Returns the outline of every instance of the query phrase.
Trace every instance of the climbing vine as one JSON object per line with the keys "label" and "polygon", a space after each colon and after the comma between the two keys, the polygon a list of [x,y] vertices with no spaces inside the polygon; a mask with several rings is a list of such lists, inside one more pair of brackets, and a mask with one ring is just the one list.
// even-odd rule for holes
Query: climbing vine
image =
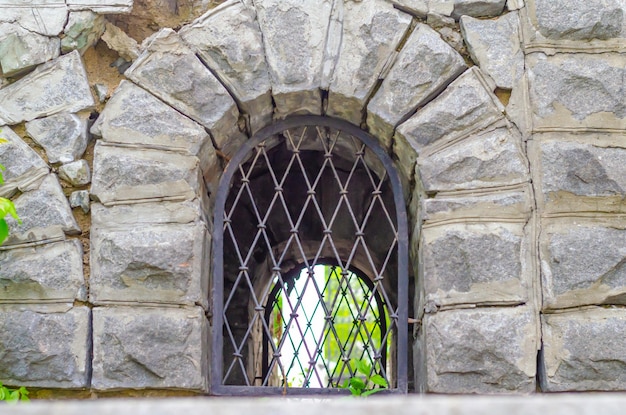
{"label": "climbing vine", "polygon": [[[4,242],[8,236],[9,230],[8,225],[5,219],[6,215],[11,215],[15,219],[21,224],[21,220],[17,214],[14,204],[8,199],[0,197],[0,245]],[[6,168],[0,163],[0,185],[4,184],[4,179],[2,173]],[[7,140],[0,138],[0,144],[7,143]]]}

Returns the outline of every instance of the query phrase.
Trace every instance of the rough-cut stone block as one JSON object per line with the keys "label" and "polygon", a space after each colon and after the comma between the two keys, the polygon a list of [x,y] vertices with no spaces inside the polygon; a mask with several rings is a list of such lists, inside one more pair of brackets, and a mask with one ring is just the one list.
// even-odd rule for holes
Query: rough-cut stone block
{"label": "rough-cut stone block", "polygon": [[42,177],[48,173],[49,169],[47,163],[18,136],[7,125],[0,127],[0,137],[8,141],[7,143],[0,144],[0,163],[4,165],[5,169],[2,173],[5,183],[0,188],[0,197],[7,197],[14,193],[17,188],[23,189],[34,180]]}
{"label": "rough-cut stone block", "polygon": [[506,1],[507,0],[429,0],[429,11],[432,13],[436,13],[454,17],[457,19],[462,16],[465,15],[477,17],[487,17],[500,15],[503,11]]}
{"label": "rough-cut stone block", "polygon": [[189,25],[185,26],[179,33],[183,40],[191,47],[222,81],[238,100],[243,111],[249,115],[252,130],[256,131],[271,122],[273,111],[270,80],[266,62],[262,36],[254,9],[237,0],[231,0],[210,11]]}
{"label": "rough-cut stone block", "polygon": [[511,190],[496,192],[486,192],[482,193],[474,191],[470,193],[462,193],[444,196],[438,195],[434,198],[423,200],[423,219],[429,221],[438,221],[456,218],[474,218],[483,217],[507,219],[514,218],[521,218],[528,219],[532,206],[529,187],[525,186],[515,190]]}
{"label": "rough-cut stone block", "polygon": [[90,198],[88,190],[81,190],[79,191],[75,191],[70,194],[69,200],[71,208],[81,207],[84,213],[88,213],[90,210]]}
{"label": "rough-cut stone block", "polygon": [[74,240],[48,244],[41,246],[0,251],[0,301],[60,301],[86,300],[86,291],[83,279],[83,252],[81,242],[75,239]]}
{"label": "rough-cut stone block", "polygon": [[82,54],[90,47],[96,44],[104,32],[106,20],[103,16],[90,11],[80,11],[76,12],[71,12],[64,30],[64,36],[61,40],[61,47],[63,54],[74,50],[78,50]]}
{"label": "rough-cut stone block", "polygon": [[236,104],[225,88],[184,43],[176,33],[170,29],[163,29],[154,36],[146,49],[126,72],[125,75],[173,107],[209,129],[216,143],[223,152],[231,155],[245,139],[239,130],[237,124],[239,114]]}
{"label": "rough-cut stone block", "polygon": [[419,107],[423,105],[447,86],[449,82],[459,75],[466,67],[462,58],[453,48],[443,41],[438,33],[426,25],[419,23],[402,49],[380,88],[367,106],[368,116],[367,123],[371,134],[389,144],[394,128],[408,117]]}
{"label": "rough-cut stone block", "polygon": [[254,2],[257,11],[259,23],[262,32],[274,99],[278,116],[283,117],[291,114],[302,113],[320,114],[322,105],[320,92],[322,68],[324,60],[332,3],[330,0],[311,2],[304,2],[297,0],[261,0]]}
{"label": "rough-cut stone block", "polygon": [[192,199],[201,192],[202,181],[197,157],[166,151],[147,149],[129,148],[103,144],[98,141],[94,153],[94,168],[92,180],[91,194],[98,200],[105,204],[112,204],[153,199],[174,200],[181,200]]}
{"label": "rough-cut stone block", "polygon": [[202,307],[186,308],[118,307],[105,308],[98,307],[93,309],[93,326],[94,350],[92,387],[100,390],[124,388],[164,388],[187,389],[206,391],[207,385],[208,325]]}
{"label": "rough-cut stone block", "polygon": [[91,10],[100,14],[115,13],[129,13],[132,9],[134,0],[67,0],[66,3],[70,10]]}
{"label": "rough-cut stone block", "polygon": [[344,15],[341,47],[329,90],[329,94],[327,114],[347,120],[356,125],[360,124],[362,119],[366,101],[372,93],[376,83],[386,66],[393,57],[396,48],[406,31],[410,22],[410,16],[393,8],[389,2],[382,0],[374,0],[365,2],[345,2],[344,7]]}
{"label": "rough-cut stone block", "polygon": [[193,200],[181,202],[168,202],[144,203],[129,205],[119,205],[107,207],[95,202],[92,207],[92,226],[102,228],[124,228],[134,226],[139,226],[161,224],[186,224],[198,221],[203,217],[203,212],[198,198]]}
{"label": "rough-cut stone block", "polygon": [[181,225],[177,224],[129,226],[122,229],[91,228],[91,253],[90,300],[95,304],[118,302],[140,302],[163,303],[192,305],[197,304],[207,307],[208,279],[208,260],[206,256],[210,248],[209,237],[202,223]]}
{"label": "rough-cut stone block", "polygon": [[542,315],[542,327],[543,349],[540,371],[540,382],[543,391],[621,391],[626,389],[626,341],[626,312],[622,309],[593,308],[565,313]]}
{"label": "rough-cut stone block", "polygon": [[180,113],[143,89],[127,81],[122,81],[91,129],[92,133],[99,136],[106,142],[138,145],[149,148],[165,148],[177,151],[184,151],[199,158],[204,175],[208,184],[220,178],[221,172],[221,167],[209,136],[203,127]]}
{"label": "rough-cut stone block", "polygon": [[391,0],[391,4],[392,3],[398,8],[413,15],[415,15],[421,18],[426,18],[429,9],[428,6],[428,0]]}
{"label": "rough-cut stone block", "polygon": [[490,89],[489,85],[478,68],[473,67],[455,81],[439,96],[398,127],[397,131],[394,137],[393,149],[400,161],[401,169],[410,177],[417,154],[422,153],[424,148],[433,144],[439,146],[473,131],[478,131],[503,118],[502,112],[505,110]]}
{"label": "rough-cut stone block", "polygon": [[536,360],[538,337],[538,319],[529,307],[512,307],[508,308],[464,309],[447,311],[425,316],[423,324],[423,333],[421,341],[426,365],[426,377],[417,380],[423,382],[422,388],[427,392],[442,393],[530,393],[535,391]]}
{"label": "rough-cut stone block", "polygon": [[422,230],[422,259],[424,263],[424,275],[423,280],[427,310],[459,304],[518,304],[527,301],[530,276],[528,268],[531,259],[529,250],[531,245],[523,223],[488,223],[460,224],[453,224],[428,227]]}
{"label": "rough-cut stone block", "polygon": [[571,2],[567,0],[534,0],[530,2],[530,7],[534,6],[534,13],[536,17],[535,23],[539,32],[548,39],[584,41],[596,39],[604,40],[624,36],[624,13],[626,8],[624,2],[619,0],[591,0]]}
{"label": "rough-cut stone block", "polygon": [[91,174],[89,166],[86,160],[79,160],[74,162],[63,165],[58,170],[59,177],[74,186],[79,186],[88,184],[91,180]]}
{"label": "rough-cut stone block", "polygon": [[483,132],[459,142],[438,152],[417,160],[421,179],[426,192],[470,189],[512,185],[524,182],[529,180],[528,165],[524,152],[521,147],[521,137],[517,130],[503,127],[491,131]]}
{"label": "rough-cut stone block", "polygon": [[88,307],[71,307],[70,303],[51,306],[33,305],[0,306],[0,350],[2,354],[2,365],[0,365],[0,382],[7,385],[47,388],[89,388],[90,356],[90,311]]}
{"label": "rough-cut stone block", "polygon": [[58,35],[62,32],[68,17],[68,11],[64,0],[41,0],[34,2],[28,0],[27,7],[24,0],[8,1],[4,0],[0,6],[3,10],[0,14],[0,22],[16,23],[23,28],[29,31],[43,35],[53,37]]}
{"label": "rough-cut stone block", "polygon": [[519,29],[520,22],[518,13],[513,12],[494,20],[480,20],[467,16],[463,16],[460,21],[461,25],[461,30],[471,56],[484,72],[490,76],[498,87],[511,90],[524,72],[524,55],[521,48]]}
{"label": "rough-cut stone block", "polygon": [[63,192],[56,175],[50,174],[44,178],[38,188],[25,192],[14,200],[15,207],[22,221],[21,226],[12,218],[6,219],[10,229],[10,234],[4,245],[12,245],[33,242],[64,239],[64,233],[72,235],[79,234],[81,231],[73,215],[68,201]]}
{"label": "rough-cut stone block", "polygon": [[62,112],[77,112],[94,104],[86,73],[77,50],[38,67],[32,72],[14,83],[0,89],[0,124],[15,124],[25,121]]}
{"label": "rough-cut stone block", "polygon": [[542,270],[543,306],[548,309],[573,307],[592,304],[619,304],[626,305],[626,221],[614,223],[582,223],[578,221],[556,222],[544,227],[540,241],[540,250]]}
{"label": "rough-cut stone block", "polygon": [[60,39],[54,38],[31,32],[15,24],[4,23],[0,25],[0,65],[3,76],[9,76],[18,73],[39,64],[58,57],[60,53]]}
{"label": "rough-cut stone block", "polygon": [[82,118],[75,114],[66,113],[63,113],[33,120],[26,123],[26,131],[33,139],[38,144],[46,150],[46,154],[50,163],[68,163],[76,160],[82,156],[88,144],[87,123],[87,119]]}
{"label": "rough-cut stone block", "polygon": [[136,40],[132,38],[121,29],[107,21],[105,25],[105,31],[100,39],[108,46],[108,48],[118,53],[120,57],[129,62],[135,61],[139,54],[139,46]]}
{"label": "rough-cut stone block", "polygon": [[529,68],[529,90],[532,107],[534,129],[566,126],[572,128],[607,128],[624,129],[626,113],[626,56],[618,54],[560,54],[550,57],[538,53],[529,55],[526,63]]}

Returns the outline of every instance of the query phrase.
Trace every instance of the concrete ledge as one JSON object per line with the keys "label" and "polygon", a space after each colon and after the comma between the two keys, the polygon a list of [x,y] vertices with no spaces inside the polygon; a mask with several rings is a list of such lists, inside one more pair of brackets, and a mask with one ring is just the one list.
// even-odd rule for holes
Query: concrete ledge
{"label": "concrete ledge", "polygon": [[143,414],[158,415],[188,413],[202,413],[226,415],[250,414],[253,410],[255,415],[280,415],[284,414],[315,415],[323,413],[349,415],[384,414],[392,413],[398,415],[439,415],[536,414],[540,413],[577,415],[578,414],[623,414],[623,410],[626,405],[626,394],[586,393],[578,394],[535,395],[500,397],[478,396],[441,396],[373,397],[365,399],[351,398],[300,399],[296,398],[182,398],[160,399],[106,399],[95,401],[34,401],[29,404],[11,405],[0,405],[0,414],[25,415],[102,415]]}

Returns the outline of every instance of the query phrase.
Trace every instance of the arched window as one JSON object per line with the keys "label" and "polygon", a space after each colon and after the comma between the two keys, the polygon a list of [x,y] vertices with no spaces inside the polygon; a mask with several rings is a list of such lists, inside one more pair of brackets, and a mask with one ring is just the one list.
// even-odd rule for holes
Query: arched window
{"label": "arched window", "polygon": [[407,392],[408,257],[406,212],[399,179],[388,156],[371,136],[351,124],[327,117],[303,116],[286,119],[262,130],[249,140],[229,162],[218,189],[215,206],[212,283],[213,339],[211,374],[212,394],[299,394],[340,392],[347,379],[358,377],[369,383],[366,388],[374,388],[373,379],[385,379],[390,391]]}

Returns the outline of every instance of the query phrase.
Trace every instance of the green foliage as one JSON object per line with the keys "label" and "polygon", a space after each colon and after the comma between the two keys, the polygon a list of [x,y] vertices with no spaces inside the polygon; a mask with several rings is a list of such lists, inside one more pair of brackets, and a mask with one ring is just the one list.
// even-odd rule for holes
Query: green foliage
{"label": "green foliage", "polygon": [[372,374],[372,368],[363,360],[353,360],[352,361],[356,369],[357,373],[345,381],[340,387],[344,389],[349,389],[353,396],[361,396],[366,397],[375,393],[383,391],[388,389],[388,382],[379,374]]}
{"label": "green foliage", "polygon": [[0,401],[5,401],[9,403],[16,403],[19,401],[29,401],[28,397],[29,393],[24,387],[22,387],[15,389],[10,389],[4,386],[0,382]]}
{"label": "green foliage", "polygon": [[[7,215],[11,215],[14,218],[21,224],[21,221],[16,211],[13,203],[8,199],[0,197],[0,245],[4,242],[8,236],[9,230],[8,225],[4,219]],[[6,168],[0,163],[0,185],[4,183],[2,172]],[[4,139],[0,138],[0,144],[8,142]]]}

